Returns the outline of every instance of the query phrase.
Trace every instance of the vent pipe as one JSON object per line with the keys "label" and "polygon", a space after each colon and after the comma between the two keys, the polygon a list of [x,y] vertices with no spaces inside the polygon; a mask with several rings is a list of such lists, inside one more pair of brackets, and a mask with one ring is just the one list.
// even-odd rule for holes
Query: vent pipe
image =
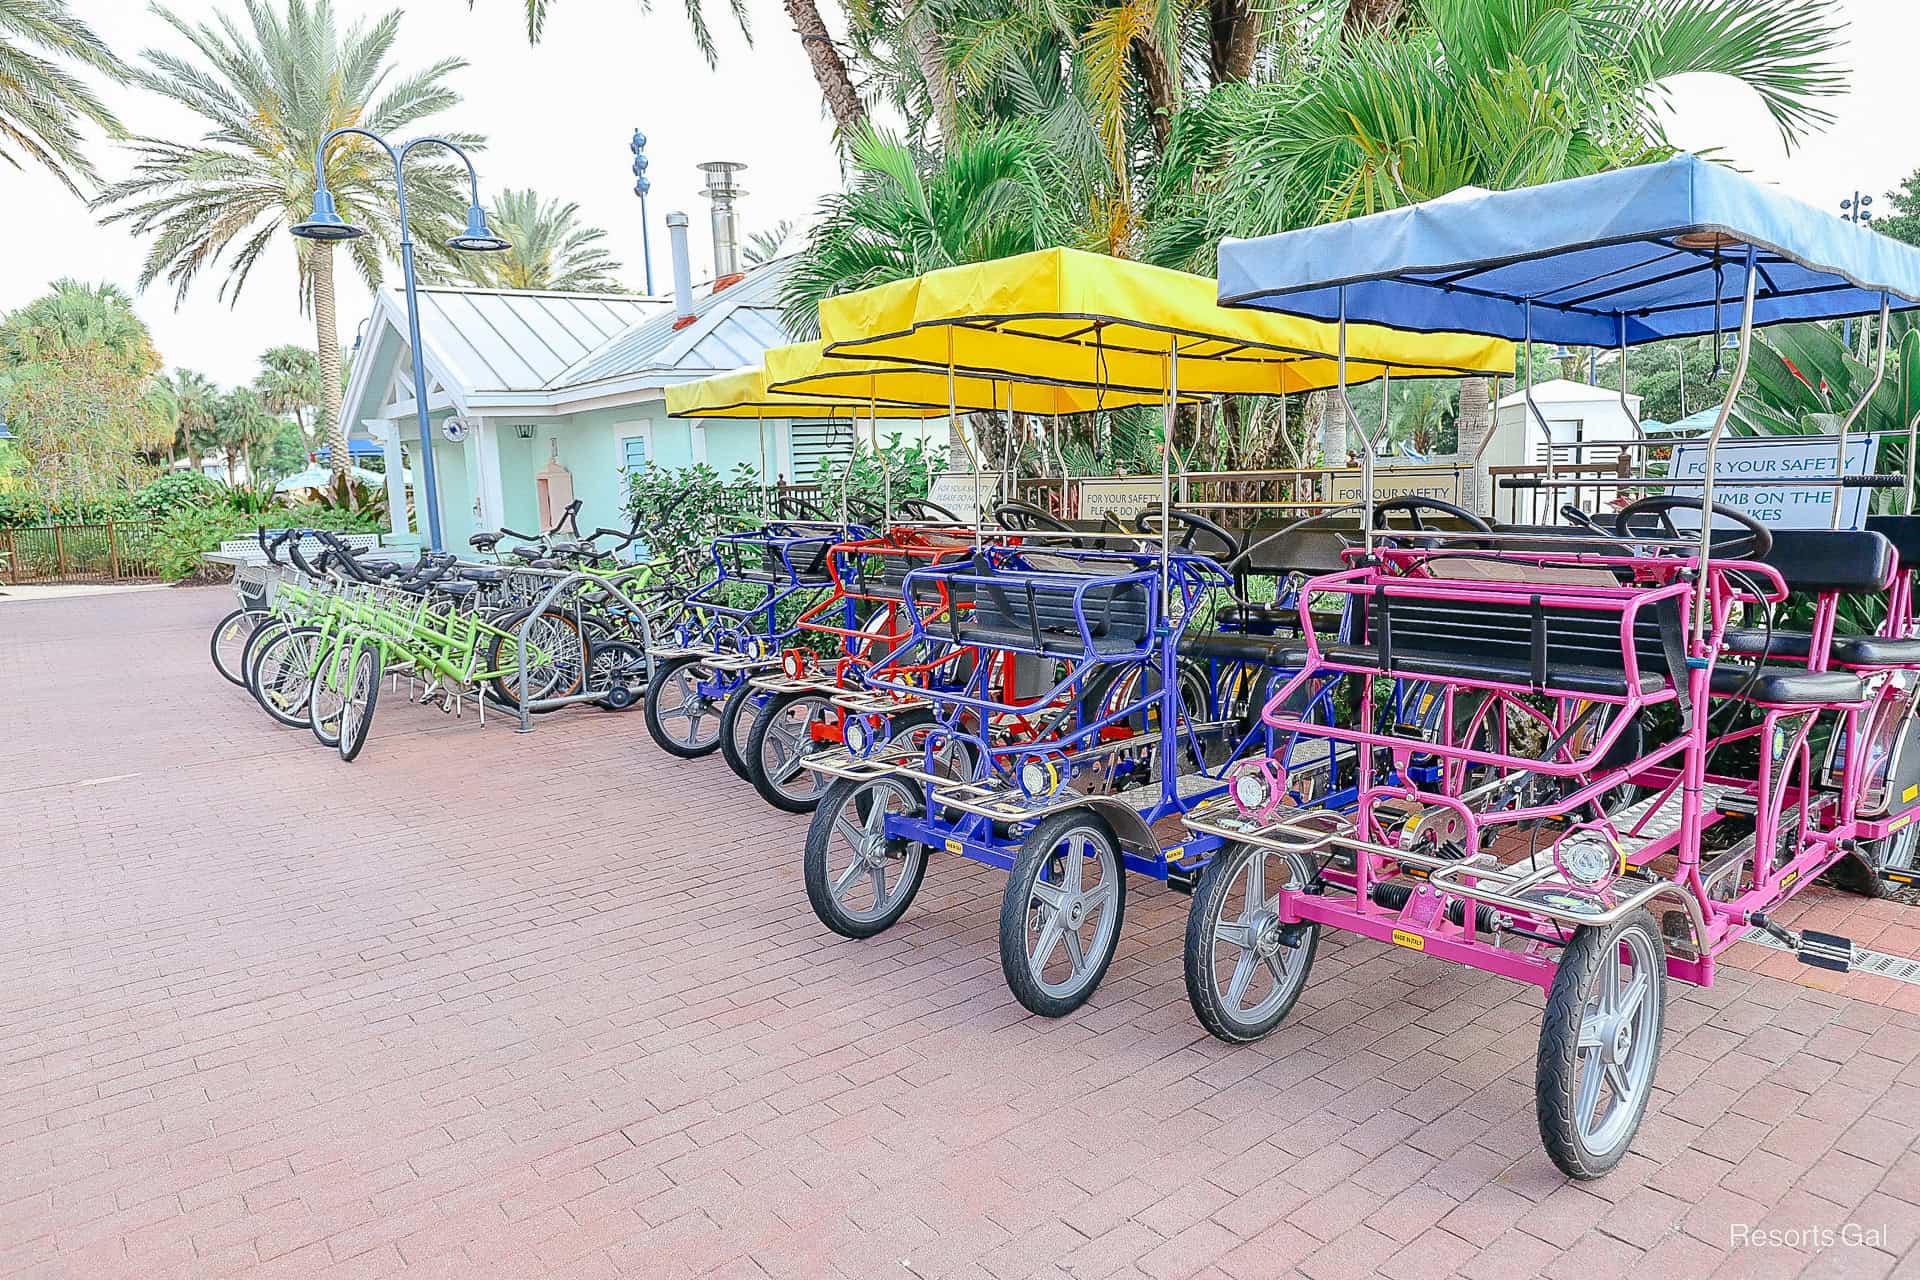
{"label": "vent pipe", "polygon": [[740,272],[739,240],[735,201],[748,193],[738,187],[735,175],[747,167],[744,163],[724,161],[699,163],[698,168],[707,175],[704,192],[711,202],[711,221],[715,278],[720,279]]}
{"label": "vent pipe", "polygon": [[669,232],[676,326],[693,318],[693,301],[688,239],[689,217],[682,211],[673,211],[666,214],[665,221]]}

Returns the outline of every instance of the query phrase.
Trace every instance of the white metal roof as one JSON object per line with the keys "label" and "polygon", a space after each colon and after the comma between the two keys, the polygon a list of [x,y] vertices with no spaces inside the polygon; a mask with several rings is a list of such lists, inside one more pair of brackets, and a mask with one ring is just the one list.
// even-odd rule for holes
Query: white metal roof
{"label": "white metal roof", "polygon": [[[1582,402],[1607,402],[1618,403],[1619,395],[1617,390],[1562,378],[1535,383],[1532,393],[1535,403]],[[1526,404],[1526,392],[1523,387],[1499,399],[1497,408],[1507,408]],[[1637,405],[1642,397],[1628,392],[1628,402]]]}
{"label": "white metal roof", "polygon": [[754,268],[729,286],[695,297],[692,324],[683,324],[670,307],[576,361],[548,382],[548,388],[577,387],[649,373],[660,375],[663,381],[682,381],[759,363],[766,349],[792,341],[780,319],[779,292],[792,260],[782,259]]}
{"label": "white metal roof", "polygon": [[527,390],[545,386],[572,363],[649,318],[673,310],[669,300],[622,295],[492,290],[437,287],[419,290],[422,339],[464,391]]}

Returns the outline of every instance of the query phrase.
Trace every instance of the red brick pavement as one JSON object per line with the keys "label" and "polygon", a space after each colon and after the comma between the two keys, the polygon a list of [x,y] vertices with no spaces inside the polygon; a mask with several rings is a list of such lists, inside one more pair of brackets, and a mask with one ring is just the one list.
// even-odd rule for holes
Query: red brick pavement
{"label": "red brick pavement", "polygon": [[[1121,954],[1094,1002],[1058,1024],[1024,1016],[996,972],[996,875],[941,862],[903,924],[867,944],[833,939],[810,916],[796,870],[804,823],[765,808],[715,760],[679,763],[651,748],[637,714],[560,713],[527,736],[390,702],[355,766],[270,723],[206,662],[206,632],[230,597],[203,589],[0,607],[0,1274],[67,1276],[303,1275],[865,1277],[1569,1277],[1920,1274],[1920,1124],[1895,1082],[1920,1056],[1920,1024],[1905,988],[1879,1004],[1747,972],[1675,996],[1655,1107],[1624,1167],[1598,1185],[1570,1186],[1541,1154],[1531,1109],[1537,992],[1351,938],[1323,940],[1314,980],[1288,1024],[1262,1045],[1232,1050],[1202,1034],[1187,1011],[1178,964],[1185,899],[1137,885]],[[1810,1235],[1848,1223],[1886,1232],[1874,1243],[1736,1249],[1733,1224]]]}

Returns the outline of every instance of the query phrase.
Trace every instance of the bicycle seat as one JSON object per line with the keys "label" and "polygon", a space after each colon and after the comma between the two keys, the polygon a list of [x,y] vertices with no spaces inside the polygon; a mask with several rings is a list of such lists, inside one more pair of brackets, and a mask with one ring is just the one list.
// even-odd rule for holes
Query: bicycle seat
{"label": "bicycle seat", "polygon": [[463,598],[477,589],[477,584],[472,582],[452,581],[443,580],[430,583],[432,589],[442,594],[456,598]]}
{"label": "bicycle seat", "polygon": [[511,549],[510,554],[525,561],[532,562],[542,558],[546,554],[536,547],[526,546],[517,546]]}
{"label": "bicycle seat", "polygon": [[492,552],[503,538],[504,535],[498,532],[485,532],[472,535],[469,539],[469,545],[484,552]]}
{"label": "bicycle seat", "polygon": [[503,570],[497,568],[483,567],[461,569],[461,577],[466,580],[477,583],[493,583],[502,580],[505,575]]}
{"label": "bicycle seat", "polygon": [[401,567],[397,562],[386,560],[357,561],[361,570],[378,578],[385,579],[400,571]]}

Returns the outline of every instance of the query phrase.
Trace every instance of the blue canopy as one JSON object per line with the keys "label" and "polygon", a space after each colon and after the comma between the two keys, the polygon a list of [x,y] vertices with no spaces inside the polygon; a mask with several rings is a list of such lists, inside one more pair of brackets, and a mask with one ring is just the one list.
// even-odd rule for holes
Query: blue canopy
{"label": "blue canopy", "polygon": [[1893,309],[1920,307],[1920,250],[1833,216],[1697,156],[1681,155],[1665,162],[1511,191],[1466,190],[1413,206],[1279,235],[1221,243],[1218,266],[1220,302],[1327,320],[1340,316],[1340,287],[1345,286],[1347,319],[1424,332],[1454,330],[1525,341],[1530,301],[1532,340],[1603,347],[1738,328],[1750,245],[1757,275],[1754,324],[1832,318],[1878,311],[1884,291]]}

